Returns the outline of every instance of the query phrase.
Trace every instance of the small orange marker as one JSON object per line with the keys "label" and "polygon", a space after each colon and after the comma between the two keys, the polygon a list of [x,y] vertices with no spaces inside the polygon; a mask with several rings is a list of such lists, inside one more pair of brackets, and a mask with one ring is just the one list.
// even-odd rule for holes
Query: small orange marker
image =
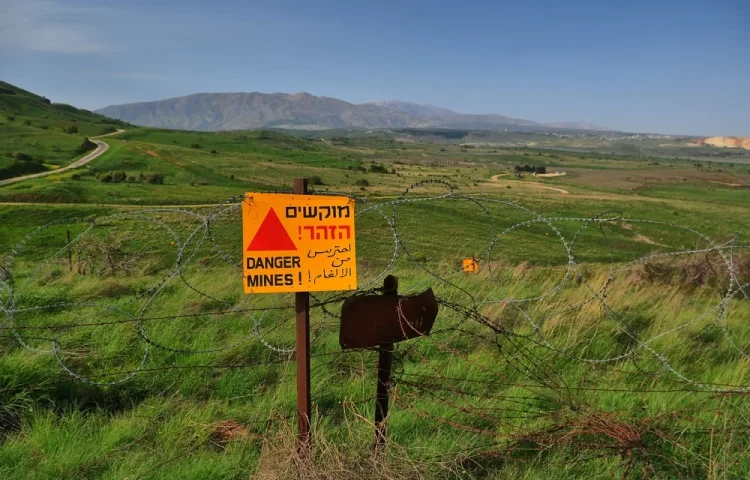
{"label": "small orange marker", "polygon": [[477,272],[479,269],[479,261],[473,255],[472,257],[464,259],[462,263],[462,272]]}

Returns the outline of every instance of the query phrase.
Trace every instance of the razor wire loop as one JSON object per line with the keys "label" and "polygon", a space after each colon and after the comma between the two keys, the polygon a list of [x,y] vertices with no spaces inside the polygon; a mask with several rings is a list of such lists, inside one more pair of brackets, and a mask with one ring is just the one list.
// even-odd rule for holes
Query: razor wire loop
{"label": "razor wire loop", "polygon": [[[323,191],[310,193],[350,197],[358,207],[354,217],[372,213],[382,218],[393,241],[393,252],[388,258],[384,268],[353,292],[312,296],[311,310],[319,310],[323,318],[314,330],[320,334],[341,317],[330,308],[351,297],[375,292],[374,284],[394,268],[402,250],[408,260],[449,292],[458,293],[465,299],[457,302],[438,295],[437,302],[463,319],[487,329],[497,341],[504,340],[519,349],[519,341],[527,341],[568,359],[595,365],[611,364],[629,358],[637,370],[645,373],[638,364],[640,350],[660,362],[662,375],[668,373],[696,388],[720,392],[750,392],[750,385],[733,386],[728,389],[690,378],[671,364],[667,356],[670,351],[711,329],[718,328],[731,347],[745,359],[749,356],[735,338],[726,320],[730,301],[743,297],[747,300],[750,284],[742,284],[735,270],[735,255],[750,245],[740,245],[738,235],[720,244],[689,226],[646,219],[625,218],[619,210],[609,210],[590,217],[546,217],[531,209],[505,199],[459,194],[455,186],[441,179],[416,181],[395,198],[378,202],[345,193]],[[198,254],[205,246],[211,253],[208,258],[221,260],[237,270],[242,267],[221,244],[216,234],[222,220],[227,219],[238,225],[241,204],[250,200],[244,194],[231,197],[214,206],[207,213],[181,208],[145,208],[96,217],[59,219],[33,229],[14,246],[0,269],[0,312],[4,317],[0,329],[9,329],[20,347],[41,353],[52,353],[64,371],[80,381],[94,385],[113,385],[130,379],[146,366],[151,348],[187,355],[217,353],[243,345],[255,338],[267,349],[279,355],[290,355],[295,349],[277,346],[267,340],[262,330],[262,322],[267,312],[291,310],[291,305],[283,305],[279,296],[270,306],[241,308],[208,292],[187,278],[186,268],[194,264]],[[485,263],[490,287],[497,288],[498,277],[492,266],[495,249],[511,234],[531,225],[545,225],[558,237],[568,265],[558,283],[538,294],[523,298],[505,298],[481,297],[461,286],[456,279],[457,273],[441,274],[415,257],[401,231],[399,207],[441,201],[464,201],[478,207],[491,232],[488,247],[478,256]],[[165,232],[176,247],[175,263],[168,273],[150,287],[126,300],[125,305],[144,300],[133,315],[101,304],[65,302],[39,306],[21,306],[22,295],[45,266],[96,228],[115,220],[135,220],[151,222]],[[617,278],[633,266],[656,260],[716,252],[729,275],[729,284],[717,303],[699,315],[648,338],[639,338],[625,317],[608,303],[607,295]],[[72,329],[95,325],[112,325],[131,322],[144,345],[144,355],[136,369],[123,378],[100,383],[75,371],[64,360],[60,336]],[[564,348],[555,346],[543,331],[544,324],[554,316],[573,311],[590,303],[598,303],[629,340],[626,352],[606,357],[586,358],[571,352],[587,339],[583,338]],[[149,322],[212,315],[225,316],[232,315],[248,317],[252,324],[252,333],[246,339],[217,348],[179,348],[156,341],[146,328]],[[604,229],[606,225],[639,224],[684,230],[708,246],[672,251],[650,253],[617,266],[612,242]],[[34,237],[49,228],[81,222],[86,227],[70,242],[40,263],[23,280],[14,275],[14,260]],[[196,294],[222,307],[219,311],[185,315],[146,316],[147,312],[171,281],[178,281]],[[19,325],[17,315],[46,309],[75,307],[101,308],[126,317],[122,320],[37,326]],[[595,226],[605,240],[609,259],[609,273],[599,287],[592,285],[576,258],[576,247],[584,231]],[[534,314],[530,309],[534,304],[557,295],[574,276],[589,294],[582,300],[557,307],[546,313]],[[494,304],[506,304],[513,308],[531,328],[527,333],[505,328],[493,318],[481,313],[482,307]],[[28,329],[57,329],[50,350],[39,349],[28,344],[21,332]],[[532,218],[508,226],[501,231],[490,206],[512,209]],[[711,318],[710,323],[688,338],[658,350],[654,345],[658,340]],[[195,223],[183,236],[166,220],[159,216],[178,215]],[[557,225],[562,222],[577,222],[581,225],[568,240]],[[424,187],[443,187],[443,192],[415,195]],[[288,189],[276,193],[291,193]]]}

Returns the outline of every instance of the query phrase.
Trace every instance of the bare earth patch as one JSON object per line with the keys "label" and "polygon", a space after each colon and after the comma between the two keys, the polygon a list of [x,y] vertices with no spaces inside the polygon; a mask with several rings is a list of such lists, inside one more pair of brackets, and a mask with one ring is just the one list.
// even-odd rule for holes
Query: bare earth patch
{"label": "bare earth patch", "polygon": [[745,185],[741,183],[731,182],[724,182],[711,180],[707,180],[711,183],[719,184],[732,187],[741,187],[745,186]]}
{"label": "bare earth patch", "polygon": [[635,241],[652,245],[662,245],[650,238],[641,234],[635,234],[633,238]]}
{"label": "bare earth patch", "polygon": [[232,420],[228,420],[220,423],[213,431],[210,436],[211,441],[222,446],[233,440],[241,438],[248,437],[249,435],[248,429],[236,421]]}
{"label": "bare earth patch", "polygon": [[556,177],[568,175],[567,174],[566,172],[555,172],[553,173],[533,174],[533,176],[538,177]]}
{"label": "bare earth patch", "polygon": [[[536,187],[549,190],[555,191],[559,193],[565,194],[569,194],[570,192],[566,190],[559,188],[547,186],[543,184],[536,182],[519,182],[513,185],[523,185]],[[491,177],[491,181],[499,183],[500,181],[499,177],[509,175],[511,174],[499,174]]]}

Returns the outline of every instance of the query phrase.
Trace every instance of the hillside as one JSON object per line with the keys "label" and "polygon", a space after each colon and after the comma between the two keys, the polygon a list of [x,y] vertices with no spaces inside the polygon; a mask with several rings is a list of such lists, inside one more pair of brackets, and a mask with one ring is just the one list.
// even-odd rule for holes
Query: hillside
{"label": "hillside", "polygon": [[86,142],[86,138],[114,131],[125,122],[108,118],[101,115],[64,104],[53,103],[48,99],[4,82],[0,81],[0,179],[8,178],[30,173],[37,173],[67,165],[93,147],[90,142]]}
{"label": "hillside", "polygon": [[[252,92],[248,93],[202,93],[157,101],[108,106],[97,111],[103,115],[124,120],[137,125],[162,128],[209,131],[222,130],[239,130],[266,127],[318,130],[332,128],[445,128],[500,130],[504,129],[521,130],[545,130],[553,127],[532,121],[495,114],[465,114],[438,107],[398,101],[378,101],[361,104],[355,104],[329,97],[315,96],[305,92],[292,94],[282,93],[269,94]],[[564,128],[589,128],[591,125],[570,123]]]}
{"label": "hillside", "polygon": [[713,146],[718,147],[735,148],[739,148],[743,149],[750,150],[750,137],[710,137],[700,141],[699,143]]}
{"label": "hillside", "polygon": [[123,125],[122,121],[109,118],[97,113],[60,103],[54,103],[49,99],[25,90],[4,81],[0,81],[0,114],[5,116],[5,123],[9,120],[6,116],[11,115],[22,121],[28,119],[40,122],[45,119],[48,127],[60,127],[67,126],[72,123],[94,124]]}

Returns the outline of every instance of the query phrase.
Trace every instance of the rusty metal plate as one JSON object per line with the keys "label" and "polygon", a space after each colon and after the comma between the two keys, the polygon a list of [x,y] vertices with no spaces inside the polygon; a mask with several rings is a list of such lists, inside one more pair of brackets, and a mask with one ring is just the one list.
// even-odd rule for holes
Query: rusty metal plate
{"label": "rusty metal plate", "polygon": [[358,296],[347,299],[343,304],[342,309],[339,341],[342,349],[363,348],[375,347],[379,345],[397,342],[429,334],[437,316],[439,306],[431,288],[420,294],[411,296],[384,295],[380,296],[372,295]]}

